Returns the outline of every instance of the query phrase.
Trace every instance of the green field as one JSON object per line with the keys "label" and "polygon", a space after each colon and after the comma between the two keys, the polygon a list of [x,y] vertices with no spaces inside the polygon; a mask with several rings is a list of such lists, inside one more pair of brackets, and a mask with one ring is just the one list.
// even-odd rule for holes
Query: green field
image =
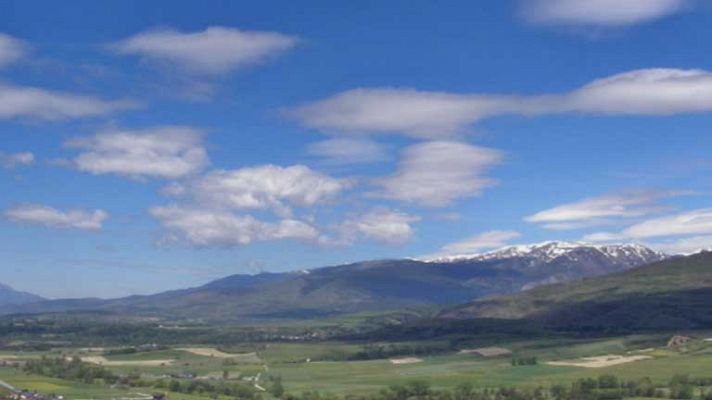
{"label": "green field", "polygon": [[[520,341],[495,344],[510,349],[517,356],[537,357],[538,365],[512,367],[509,356],[488,359],[474,354],[446,353],[421,358],[420,362],[408,364],[395,364],[386,359],[343,361],[361,349],[361,344],[328,342],[324,343],[272,343],[220,349],[226,351],[255,352],[260,362],[255,362],[255,356],[229,358],[199,355],[175,349],[103,356],[109,361],[127,364],[105,366],[119,374],[138,374],[147,380],[164,378],[169,375],[192,373],[200,379],[222,380],[224,371],[228,372],[228,380],[241,381],[258,376],[257,385],[269,386],[269,377],[281,377],[287,392],[298,393],[313,390],[338,394],[369,394],[389,386],[418,379],[429,381],[434,388],[453,388],[468,381],[478,388],[545,386],[570,383],[581,378],[612,374],[624,379],[650,378],[656,383],[663,385],[675,374],[688,374],[699,377],[712,377],[712,343],[698,340],[679,348],[669,349],[665,346],[668,335],[640,335],[635,336],[601,339],[555,339]],[[0,379],[17,387],[48,393],[61,394],[73,399],[137,398],[156,391],[150,388],[119,388],[101,384],[85,384],[40,376],[27,375],[17,368],[0,367]],[[649,359],[600,368],[591,368],[547,365],[548,361],[569,360],[610,354],[619,355],[646,354]],[[64,348],[46,352],[0,353],[6,359],[36,359],[43,357],[97,356],[101,354]],[[139,363],[154,360],[173,360],[165,365],[143,365]],[[205,398],[200,396],[174,393],[170,398],[185,399]],[[649,349],[642,353],[635,353],[642,349]]]}

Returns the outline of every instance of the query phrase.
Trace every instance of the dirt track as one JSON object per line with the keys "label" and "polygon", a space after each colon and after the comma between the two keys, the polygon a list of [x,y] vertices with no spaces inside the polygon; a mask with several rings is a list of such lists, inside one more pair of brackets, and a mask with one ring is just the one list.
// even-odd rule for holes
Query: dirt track
{"label": "dirt track", "polygon": [[109,360],[102,356],[88,356],[86,357],[81,357],[81,360],[85,362],[106,366],[148,366],[146,367],[155,366],[168,365],[172,364],[176,361],[172,359],[154,360]]}
{"label": "dirt track", "polygon": [[556,361],[547,362],[546,364],[554,366],[568,366],[590,368],[603,368],[647,359],[651,359],[653,357],[640,355],[631,356],[609,355],[604,356],[590,357],[582,358],[578,360]]}

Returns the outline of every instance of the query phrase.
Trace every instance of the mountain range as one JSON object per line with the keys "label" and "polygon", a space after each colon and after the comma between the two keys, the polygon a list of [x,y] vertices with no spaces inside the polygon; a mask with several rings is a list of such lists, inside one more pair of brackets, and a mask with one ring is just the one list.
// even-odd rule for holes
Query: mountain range
{"label": "mountain range", "polygon": [[9,286],[4,284],[0,284],[0,305],[6,306],[11,305],[20,305],[39,302],[44,300],[42,297],[29,293],[15,290]]}
{"label": "mountain range", "polygon": [[509,247],[489,253],[421,259],[376,260],[296,272],[230,276],[199,287],[165,292],[153,295],[128,297],[116,299],[80,299],[46,300],[22,303],[0,303],[0,314],[71,312],[99,312],[111,314],[188,320],[233,322],[251,320],[307,318],[418,307],[454,305],[489,296],[510,294],[548,284],[567,282],[624,271],[639,266],[664,260],[668,256],[640,245],[628,244],[599,246],[587,244],[563,242],[545,242],[537,244]]}
{"label": "mountain range", "polygon": [[627,271],[577,281],[544,286],[516,294],[478,300],[447,309],[436,318],[441,321],[492,320],[528,321],[551,329],[580,332],[600,332],[710,328],[712,324],[712,252],[702,252],[688,256],[671,258]]}

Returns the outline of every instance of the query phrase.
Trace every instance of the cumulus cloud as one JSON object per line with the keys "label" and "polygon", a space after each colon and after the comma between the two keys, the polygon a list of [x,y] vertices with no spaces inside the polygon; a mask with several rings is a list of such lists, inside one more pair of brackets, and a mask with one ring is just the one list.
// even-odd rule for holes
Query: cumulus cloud
{"label": "cumulus cloud", "polygon": [[325,99],[290,109],[285,113],[307,126],[334,134],[387,134],[398,133],[420,138],[442,138],[463,132],[469,126],[484,119],[507,115],[531,116],[570,113],[616,115],[665,115],[712,112],[712,72],[704,70],[690,70],[658,68],[635,70],[596,80],[567,93],[532,96],[507,96],[487,94],[457,94],[388,88],[365,88],[350,90]]}
{"label": "cumulus cloud", "polygon": [[377,142],[366,139],[352,138],[333,138],[313,143],[308,146],[308,153],[315,156],[322,157],[330,164],[358,164],[379,162],[388,159],[384,146]]}
{"label": "cumulus cloud", "polygon": [[256,166],[232,170],[216,170],[181,186],[171,188],[174,193],[192,196],[197,202],[214,207],[223,207],[241,209],[271,209],[282,215],[289,215],[291,206],[310,207],[332,198],[347,187],[347,182],[325,175],[302,165],[284,167],[273,165]]}
{"label": "cumulus cloud", "polygon": [[440,253],[444,255],[448,255],[472,253],[477,253],[486,250],[504,247],[512,240],[520,237],[521,233],[514,231],[510,231],[494,230],[496,231],[491,231],[467,238],[463,240],[446,245],[441,248]]}
{"label": "cumulus cloud", "polygon": [[161,222],[163,226],[178,237],[186,240],[191,244],[198,247],[248,245],[257,241],[263,241],[287,239],[309,241],[316,241],[319,236],[319,231],[314,227],[304,222],[293,219],[283,219],[275,223],[265,222],[248,215],[239,215],[229,211],[176,206],[153,207],[150,211],[151,215]]}
{"label": "cumulus cloud", "polygon": [[381,189],[373,194],[378,197],[402,201],[432,207],[446,206],[461,198],[471,197],[479,195],[483,189],[494,184],[492,179],[484,175],[488,168],[500,161],[502,157],[501,153],[495,150],[470,145],[465,143],[446,141],[433,141],[412,145],[403,151],[396,171],[393,175],[379,179],[374,182]]}
{"label": "cumulus cloud", "polygon": [[143,32],[113,44],[112,48],[119,54],[139,56],[143,59],[177,68],[190,73],[209,75],[222,74],[262,62],[295,46],[298,40],[294,37],[274,32],[246,31],[233,28],[214,26],[203,31],[186,33],[168,29]]}
{"label": "cumulus cloud", "polygon": [[18,166],[24,166],[31,165],[35,162],[35,158],[33,153],[29,152],[9,153],[7,154],[0,152],[0,166],[7,168],[14,168]]}
{"label": "cumulus cloud", "polygon": [[24,57],[27,51],[28,46],[22,41],[5,34],[0,33],[0,68],[4,67],[17,61]]}
{"label": "cumulus cloud", "polygon": [[68,147],[80,149],[82,152],[73,160],[73,164],[77,169],[95,174],[114,174],[137,178],[180,178],[195,174],[204,168],[208,163],[208,158],[202,143],[202,135],[197,129],[183,126],[166,126],[139,130],[116,130],[100,133],[90,138],[75,139],[67,143]]}
{"label": "cumulus cloud", "polygon": [[639,217],[664,210],[667,208],[657,203],[662,198],[669,197],[680,193],[656,191],[641,191],[621,194],[614,194],[589,198],[576,202],[564,204],[536,213],[525,218],[527,222],[543,224],[544,228],[557,230],[576,229],[609,223],[613,219]]}
{"label": "cumulus cloud", "polygon": [[577,26],[590,26],[615,27],[639,24],[659,19],[679,12],[689,4],[689,0],[521,0],[521,12],[524,18],[533,23],[541,24]]}
{"label": "cumulus cloud", "polygon": [[24,204],[9,209],[5,211],[5,216],[12,221],[22,223],[41,225],[49,227],[84,230],[100,230],[104,221],[108,218],[108,213],[102,210],[96,210],[90,211],[78,209],[72,209],[64,211],[47,206],[38,204]]}
{"label": "cumulus cloud", "polygon": [[51,91],[33,87],[25,87],[13,86],[0,83],[0,119],[6,119],[23,118],[53,121],[58,120],[90,117],[106,115],[118,111],[135,108],[139,105],[135,102],[127,100],[110,101],[101,99],[93,96]]}
{"label": "cumulus cloud", "polygon": [[[339,238],[331,241],[338,244],[348,244],[352,243],[361,237],[392,245],[399,245],[407,242],[414,236],[414,230],[411,223],[419,221],[420,217],[392,210],[377,208],[348,219],[338,227],[339,234]],[[321,239],[328,244],[330,241]]]}

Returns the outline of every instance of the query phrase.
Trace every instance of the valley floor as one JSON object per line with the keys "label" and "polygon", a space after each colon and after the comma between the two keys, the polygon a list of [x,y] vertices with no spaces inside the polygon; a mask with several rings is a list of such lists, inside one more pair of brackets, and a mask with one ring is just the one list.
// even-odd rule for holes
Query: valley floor
{"label": "valley floor", "polygon": [[[350,343],[273,343],[216,349],[206,346],[186,345],[168,349],[121,354],[107,353],[107,349],[77,349],[65,348],[42,352],[0,352],[0,379],[19,389],[33,390],[46,394],[62,395],[69,399],[144,399],[156,392],[168,392],[171,399],[190,399],[207,398],[208,394],[170,392],[170,387],[158,389],[149,385],[157,380],[174,380],[182,382],[197,380],[217,383],[234,382],[250,387],[268,396],[278,376],[287,393],[300,393],[313,390],[342,395],[375,393],[388,386],[420,380],[427,381],[433,389],[453,388],[468,382],[477,388],[552,386],[571,383],[579,379],[611,374],[623,380],[632,380],[647,377],[663,388],[676,373],[702,378],[712,378],[712,342],[704,341],[698,333],[699,339],[675,348],[665,347],[669,335],[647,335],[593,340],[549,339],[496,343],[500,348],[510,350],[514,354],[488,358],[471,351],[412,356],[413,362],[393,363],[393,358],[353,360],[364,349],[362,345]],[[137,377],[139,386],[110,385],[97,380],[93,383],[84,383],[28,373],[16,365],[24,360],[38,359],[78,357],[85,363],[103,367],[119,375]],[[574,365],[586,362],[586,357],[602,357],[606,359],[626,358],[624,363],[601,364],[594,368]],[[535,360],[535,365],[513,365],[512,359]]]}

